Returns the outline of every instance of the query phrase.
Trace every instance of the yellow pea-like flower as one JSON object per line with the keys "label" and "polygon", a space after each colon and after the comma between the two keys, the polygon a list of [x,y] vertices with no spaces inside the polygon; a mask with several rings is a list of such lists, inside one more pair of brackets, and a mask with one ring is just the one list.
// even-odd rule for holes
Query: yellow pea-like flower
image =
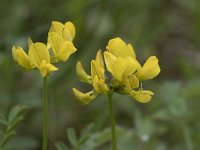
{"label": "yellow pea-like flower", "polygon": [[126,44],[121,38],[117,37],[118,38],[111,39],[108,43],[107,47],[106,48],[108,51],[109,52],[115,56],[116,57],[131,57],[135,58],[136,57],[135,52],[131,44]]}
{"label": "yellow pea-like flower", "polygon": [[62,36],[65,41],[70,41],[72,42],[75,36],[75,27],[73,23],[71,22],[65,22],[67,23],[63,24],[62,23],[57,21],[53,21],[51,26],[49,32],[50,33],[54,32],[57,33]]}
{"label": "yellow pea-like flower", "polygon": [[101,93],[105,95],[107,95],[107,93],[109,90],[109,89],[105,83],[105,80],[101,79],[99,79],[96,75],[93,80],[93,86],[95,90],[97,93]]}
{"label": "yellow pea-like flower", "polygon": [[22,67],[26,70],[32,70],[34,67],[32,63],[31,62],[29,57],[21,47],[17,47],[17,49],[14,45],[13,47],[12,50],[13,59]]}
{"label": "yellow pea-like flower", "polygon": [[72,89],[74,94],[79,101],[84,105],[88,104],[90,101],[94,99],[97,95],[94,91],[91,91],[87,93],[84,93],[80,91],[75,88]]}
{"label": "yellow pea-like flower", "polygon": [[143,66],[144,67],[142,67],[139,69],[138,70],[136,74],[136,75],[139,79],[140,80],[147,80],[152,79],[157,76],[160,72],[160,68],[158,63],[158,59],[154,56],[149,57],[148,59]]}
{"label": "yellow pea-like flower", "polygon": [[73,92],[74,94],[81,103],[86,104],[87,104],[93,99],[100,93],[104,94],[106,95],[109,90],[109,89],[105,81],[105,74],[104,64],[101,52],[101,50],[99,50],[96,55],[96,59],[91,61],[91,76],[87,74],[85,70],[84,70],[82,65],[80,61],[77,62],[76,69],[77,74],[80,80],[80,81],[90,83],[88,84],[92,84],[93,88],[93,90],[87,93],[83,93],[74,88],[73,87]]}
{"label": "yellow pea-like flower", "polygon": [[106,94],[108,91],[109,90],[105,82],[104,68],[101,67],[99,63],[95,60],[92,60],[91,65],[91,74],[93,82],[93,86],[95,90],[97,93],[101,93]]}
{"label": "yellow pea-like flower", "polygon": [[91,83],[91,79],[92,80],[90,75],[87,74],[83,67],[81,62],[79,60],[76,65],[76,70],[77,76],[78,76],[80,81],[82,82]]}
{"label": "yellow pea-like flower", "polygon": [[121,94],[126,94],[137,100],[138,102],[145,103],[149,102],[154,94],[153,92],[147,90],[143,90],[142,86],[141,81],[153,78],[159,74],[160,70],[159,63],[158,65],[158,60],[155,56],[151,56],[142,67],[136,58],[135,52],[131,44],[126,44],[122,39],[118,38],[111,39],[108,43],[106,49],[108,50],[104,52],[102,58],[102,54],[100,50],[97,52],[96,59],[91,61],[91,76],[88,75],[84,70],[80,62],[77,63],[77,74],[82,82],[87,82],[92,84],[94,89],[93,91],[98,94],[100,93],[107,95],[114,92]]}
{"label": "yellow pea-like flower", "polygon": [[95,60],[92,60],[91,63],[91,73],[92,79],[94,79],[96,75],[99,79],[104,79],[104,68],[101,67],[99,63]]}
{"label": "yellow pea-like flower", "polygon": [[42,43],[38,42],[36,43],[35,43],[30,46],[28,54],[32,63],[38,68],[42,76],[42,77],[46,77],[50,72],[58,70],[56,67],[51,64],[50,63],[50,55],[46,45]]}
{"label": "yellow pea-like flower", "polygon": [[73,44],[72,42],[68,41],[64,41],[63,37],[59,34],[55,32],[53,32],[48,34],[48,42],[50,45],[53,51],[54,55],[54,57],[58,59],[58,61],[66,61],[69,57],[72,54],[77,50]]}
{"label": "yellow pea-like flower", "polygon": [[145,103],[149,102],[154,94],[152,91],[142,90],[138,90],[140,91],[134,91],[129,95],[132,97],[138,101],[138,102]]}

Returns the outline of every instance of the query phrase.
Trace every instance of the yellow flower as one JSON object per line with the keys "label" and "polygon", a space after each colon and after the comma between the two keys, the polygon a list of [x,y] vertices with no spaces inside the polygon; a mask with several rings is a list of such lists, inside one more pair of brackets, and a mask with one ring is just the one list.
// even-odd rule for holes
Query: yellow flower
{"label": "yellow flower", "polygon": [[106,48],[108,51],[109,52],[115,56],[116,57],[131,57],[135,58],[136,57],[135,52],[131,44],[127,44],[122,40],[120,40],[122,39],[118,37],[110,40],[109,40],[108,44]]}
{"label": "yellow flower", "polygon": [[77,50],[74,46],[72,42],[68,41],[65,41],[61,35],[55,32],[53,32],[48,34],[48,42],[51,47],[53,51],[54,57],[60,61],[66,61],[69,57],[72,54]]}
{"label": "yellow flower", "polygon": [[105,82],[104,70],[105,69],[101,67],[100,63],[97,62],[99,61],[93,60],[92,59],[91,66],[91,73],[93,84],[93,86],[94,88],[97,93],[102,93],[106,95],[109,90]]}
{"label": "yellow flower", "polygon": [[152,79],[157,76],[160,72],[160,68],[158,63],[158,59],[154,56],[150,56],[152,57],[149,57],[147,61],[145,63],[142,68],[138,69],[137,74],[136,72],[136,76],[137,76],[139,80],[147,80]]}
{"label": "yellow flower", "polygon": [[95,92],[91,91],[87,93],[83,93],[78,90],[75,88],[72,89],[74,94],[79,101],[84,105],[88,104],[89,102],[95,98],[97,94]]}
{"label": "yellow flower", "polygon": [[92,81],[91,76],[88,75],[84,69],[81,62],[79,60],[76,65],[76,72],[78,77],[81,82],[85,82],[90,83],[92,82],[91,79]]}
{"label": "yellow flower", "polygon": [[38,42],[36,43],[34,43],[30,46],[28,54],[32,63],[38,68],[42,76],[42,77],[46,77],[50,72],[58,70],[57,68],[50,63],[50,55],[46,45],[42,43]]}
{"label": "yellow flower", "polygon": [[21,66],[25,69],[28,70],[32,70],[34,67],[30,60],[29,56],[27,55],[21,47],[17,47],[17,48],[14,46],[13,45],[12,51],[13,59]]}
{"label": "yellow flower", "polygon": [[[82,94],[77,98],[81,101],[81,97],[84,99],[90,99],[86,102],[88,102],[95,97],[91,97],[91,94],[97,94],[101,93],[107,95],[114,92],[121,94],[126,94],[130,96],[139,102],[144,103],[149,102],[154,94],[153,92],[147,90],[143,90],[140,86],[141,81],[153,78],[159,74],[160,70],[159,63],[158,65],[158,60],[155,56],[151,56],[142,67],[138,61],[137,61],[135,53],[133,48],[131,44],[126,44],[122,39],[118,38],[111,39],[108,43],[106,49],[108,50],[104,52],[104,57],[103,59],[101,51],[97,51],[96,60],[91,60],[91,76],[86,73],[82,66],[80,62],[78,62],[76,67],[77,73],[81,81],[89,83],[93,85],[94,90],[90,91],[91,92],[85,94],[81,92]],[[75,95],[77,97],[77,90]],[[85,101],[87,100],[82,100]]]}
{"label": "yellow flower", "polygon": [[115,89],[116,87],[116,92],[122,93],[126,93],[137,100],[138,101],[144,103],[149,101],[152,97],[153,93],[150,91],[143,90],[135,91],[135,88],[138,88],[141,81],[151,79],[157,76],[160,72],[160,68],[158,63],[158,59],[154,56],[151,56],[142,67],[136,59],[136,56],[133,48],[130,43],[127,45],[124,41],[117,37],[118,38],[111,39],[108,43],[107,47],[107,51],[104,52],[105,64],[106,62],[106,67],[110,73],[111,73],[113,78],[114,79],[111,80],[116,82],[111,82],[111,87]]}
{"label": "yellow flower", "polygon": [[62,36],[65,41],[70,41],[72,42],[75,36],[75,27],[73,23],[68,21],[69,22],[64,23],[66,24],[62,24],[62,23],[57,21],[53,21],[49,31],[49,33],[55,32]]}
{"label": "yellow flower", "polygon": [[80,80],[80,81],[90,83],[88,84],[92,84],[94,89],[87,93],[83,93],[74,88],[73,87],[73,92],[74,94],[81,103],[86,104],[87,104],[93,99],[97,96],[97,94],[101,93],[106,95],[109,90],[109,89],[106,83],[105,82],[105,76],[104,74],[105,72],[103,60],[101,52],[101,50],[97,51],[96,60],[92,60],[91,63],[91,76],[87,74],[85,70],[84,70],[82,65],[80,61],[77,62],[76,68],[77,74]]}
{"label": "yellow flower", "polygon": [[28,41],[29,50],[27,55],[21,47],[17,47],[17,49],[14,45],[12,49],[12,54],[15,61],[21,66],[27,70],[31,70],[35,68],[39,70],[42,77],[46,77],[50,72],[58,70],[52,63],[56,63],[60,61],[66,61],[69,57],[72,54],[77,50],[73,44],[72,42],[75,37],[75,27],[72,22],[67,22],[64,24],[61,23],[56,21],[53,21],[50,29],[48,35],[48,40],[47,45],[44,44],[39,42],[35,43],[29,38]]}
{"label": "yellow flower", "polygon": [[142,103],[146,103],[150,101],[152,97],[153,94],[154,96],[154,93],[150,91],[144,90],[140,90],[138,91],[134,91],[129,95],[132,97],[137,100],[137,101]]}

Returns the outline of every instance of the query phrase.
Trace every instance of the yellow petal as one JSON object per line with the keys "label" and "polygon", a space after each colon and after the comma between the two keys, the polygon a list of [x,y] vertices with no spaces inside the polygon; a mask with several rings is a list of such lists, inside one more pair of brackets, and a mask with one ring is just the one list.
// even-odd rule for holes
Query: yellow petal
{"label": "yellow petal", "polygon": [[32,70],[34,67],[31,62],[28,56],[21,47],[19,47],[17,48],[13,46],[12,51],[13,59],[21,66],[25,69],[28,70]]}
{"label": "yellow petal", "polygon": [[72,89],[74,94],[79,101],[84,105],[86,105],[98,95],[94,92],[92,91],[91,91],[87,93],[83,93],[78,90],[75,88]]}
{"label": "yellow petal", "polygon": [[76,65],[76,72],[80,80],[80,81],[84,82],[91,83],[91,76],[88,75],[85,71],[80,61],[78,61]]}
{"label": "yellow petal", "polygon": [[96,75],[99,79],[104,79],[104,70],[97,61],[93,60],[91,62],[91,75],[93,80]]}
{"label": "yellow petal", "polygon": [[68,41],[64,41],[63,37],[57,33],[53,32],[55,33],[49,33],[48,36],[48,41],[52,48],[54,55],[55,58],[58,58],[59,61],[66,61],[72,53],[73,53],[77,50],[74,46],[72,42]]}
{"label": "yellow petal", "polygon": [[59,34],[54,32],[50,33],[48,35],[48,42],[50,45],[53,51],[55,57],[58,57],[58,54],[62,46],[64,41],[63,37]]}
{"label": "yellow petal", "polygon": [[74,24],[71,22],[69,21],[65,23],[65,28],[67,28],[71,36],[72,40],[76,37],[75,36],[76,33]]}
{"label": "yellow petal", "polygon": [[106,51],[105,50],[104,55],[106,67],[110,73],[111,72],[112,74],[116,73],[114,71],[115,65],[117,58],[113,55],[110,53]]}
{"label": "yellow petal", "polygon": [[93,80],[93,86],[94,88],[97,93],[101,93],[106,95],[109,89],[108,89],[107,85],[106,85],[104,80],[103,79],[99,79],[96,75]]}
{"label": "yellow petal", "polygon": [[152,97],[153,94],[154,96],[154,93],[150,91],[144,90],[140,90],[142,91],[134,91],[129,95],[132,97],[137,100],[137,101],[142,103],[146,103],[150,101]]}
{"label": "yellow petal", "polygon": [[75,47],[72,42],[68,41],[64,41],[66,42],[63,42],[62,46],[58,54],[58,58],[60,61],[64,61],[68,60],[69,56],[74,53],[77,49]]}
{"label": "yellow petal", "polygon": [[39,68],[40,72],[42,76],[42,77],[46,77],[50,72],[58,70],[56,67],[49,63],[46,63],[46,60],[43,60]]}
{"label": "yellow petal", "polygon": [[114,67],[114,68],[113,72],[111,72],[114,78],[119,81],[122,82],[122,81],[124,77],[124,76],[128,76],[133,74],[140,65],[139,64],[135,58],[129,57],[126,58],[118,57],[115,62]]}
{"label": "yellow petal", "polygon": [[96,59],[95,60],[99,63],[102,68],[104,68],[104,63],[102,54],[101,50],[98,50],[98,51],[96,55]]}
{"label": "yellow petal", "polygon": [[117,38],[111,39],[108,43],[107,47],[106,47],[108,51],[116,57],[127,57],[127,56],[135,58],[135,53],[133,48],[130,43],[129,45],[128,43],[128,45],[122,40],[118,37]]}
{"label": "yellow petal", "polygon": [[63,24],[57,21],[52,21],[52,24],[50,28],[49,32],[55,32],[61,35],[62,35],[64,26]]}
{"label": "yellow petal", "polygon": [[127,76],[132,74],[136,71],[137,67],[138,64],[132,59],[124,58],[118,57],[120,58],[117,58],[115,65],[114,72],[113,76],[119,81],[121,82],[123,78],[123,76]]}
{"label": "yellow petal", "polygon": [[129,63],[129,67],[126,69],[125,74],[131,74],[140,68],[141,68],[141,65],[140,64],[135,58],[131,57],[127,57],[123,59],[126,59]]}
{"label": "yellow petal", "polygon": [[29,49],[29,53],[28,54],[32,63],[38,68],[39,68],[43,60],[45,60],[47,64],[50,63],[50,55],[46,45],[42,43],[38,42],[33,44],[32,44]]}
{"label": "yellow petal", "polygon": [[69,41],[72,42],[73,40],[73,39],[70,32],[68,28],[64,27],[66,28],[63,28],[63,30],[62,37],[63,37],[65,41]]}
{"label": "yellow petal", "polygon": [[158,59],[154,56],[150,56],[152,57],[149,57],[147,61],[145,63],[141,69],[139,69],[136,75],[139,79],[140,80],[145,80],[152,79],[157,76],[160,72],[160,68],[158,63]]}
{"label": "yellow petal", "polygon": [[134,49],[132,45],[130,44],[128,44],[127,47],[128,48],[127,53],[126,55],[131,57],[136,58],[135,50]]}

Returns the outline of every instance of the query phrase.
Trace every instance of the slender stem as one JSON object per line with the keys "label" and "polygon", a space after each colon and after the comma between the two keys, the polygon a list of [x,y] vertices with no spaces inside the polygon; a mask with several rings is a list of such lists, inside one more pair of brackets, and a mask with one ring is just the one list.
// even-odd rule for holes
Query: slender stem
{"label": "slender stem", "polygon": [[109,103],[110,117],[111,124],[112,136],[112,150],[117,150],[116,136],[115,125],[115,119],[113,110],[112,101],[112,94],[109,94],[108,97]]}
{"label": "slender stem", "polygon": [[42,150],[47,150],[48,133],[48,117],[47,102],[47,77],[45,77],[43,81],[43,146]]}

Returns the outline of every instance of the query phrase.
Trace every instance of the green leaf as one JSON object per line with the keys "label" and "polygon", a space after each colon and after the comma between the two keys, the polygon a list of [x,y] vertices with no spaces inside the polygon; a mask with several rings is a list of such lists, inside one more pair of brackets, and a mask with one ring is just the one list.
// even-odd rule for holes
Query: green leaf
{"label": "green leaf", "polygon": [[14,106],[11,110],[9,114],[8,119],[9,124],[12,124],[10,123],[15,122],[15,119],[21,115],[26,109],[26,106],[16,105],[18,106]]}
{"label": "green leaf", "polygon": [[78,146],[78,143],[76,133],[74,129],[73,128],[69,128],[68,130],[67,128],[67,135],[70,142],[74,147]]}
{"label": "green leaf", "polygon": [[7,129],[7,132],[11,132],[13,129],[14,131],[14,129],[18,124],[20,122],[23,120],[23,117],[21,116],[17,118],[10,124],[9,125]]}

